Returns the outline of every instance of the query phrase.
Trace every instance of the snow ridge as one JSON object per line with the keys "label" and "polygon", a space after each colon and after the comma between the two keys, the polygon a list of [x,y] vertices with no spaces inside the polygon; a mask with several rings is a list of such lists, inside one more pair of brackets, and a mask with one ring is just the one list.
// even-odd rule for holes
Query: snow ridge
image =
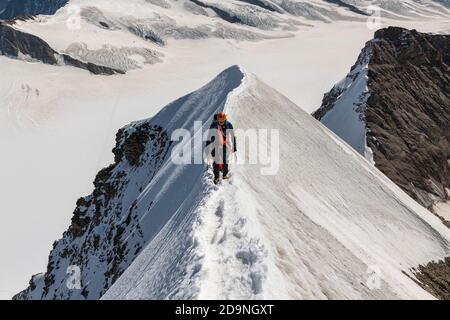
{"label": "snow ridge", "polygon": [[241,195],[248,194],[236,178],[215,190],[206,204],[200,215],[202,221],[196,233],[204,258],[200,281],[199,299],[234,299],[263,298],[263,285],[267,275],[267,267],[266,262],[268,253],[261,236],[258,232],[257,222],[254,216],[256,211],[252,205],[251,200]]}
{"label": "snow ridge", "polygon": [[[262,234],[256,217],[257,209],[247,185],[239,177],[235,161],[231,166],[236,176],[219,186],[212,186],[212,173],[210,169],[199,178],[202,186],[198,200],[183,218],[178,215],[173,216],[160,234],[145,248],[143,252],[122,276],[102,298],[108,299],[261,299],[266,297],[265,287],[271,270],[277,269],[273,264],[274,258],[270,256],[267,241]],[[222,110],[232,113],[235,101],[247,88],[255,78],[241,67],[235,67],[231,68],[242,74],[240,85],[235,87],[227,96]],[[182,230],[175,231],[171,225],[181,225]]]}
{"label": "snow ridge", "polygon": [[[237,174],[232,179],[215,188],[200,213],[200,223],[196,231],[196,235],[204,258],[199,287],[198,299],[261,299],[265,297],[263,288],[268,276],[269,253],[266,246],[267,241],[261,233],[259,223],[256,217],[257,212],[253,198],[249,197],[250,193]],[[233,106],[240,94],[244,93],[252,81],[252,76],[244,68],[239,67],[244,76],[239,87],[235,88],[228,96],[224,111],[228,113],[232,112]],[[239,171],[235,161],[230,165],[232,170]],[[205,177],[209,182],[212,178],[211,171]]]}
{"label": "snow ridge", "polygon": [[374,163],[373,152],[367,144],[367,136],[368,130],[365,117],[365,113],[367,106],[367,102],[370,96],[368,85],[368,76],[369,64],[372,57],[372,51],[371,42],[368,42],[366,46],[362,51],[357,62],[352,68],[351,72],[340,82],[333,87],[331,91],[324,96],[322,106],[313,115],[324,124],[328,128],[349,144],[362,155],[371,162]]}
{"label": "snow ridge", "polygon": [[[188,285],[186,291],[180,284],[188,266],[195,265],[196,255],[190,253],[196,246],[192,236],[192,226],[198,206],[207,193],[208,188],[202,177],[205,169],[203,165],[192,165],[178,166],[171,161],[171,152],[192,141],[173,142],[169,139],[174,130],[184,128],[190,131],[193,137],[201,132],[194,132],[194,121],[202,121],[205,127],[209,125],[214,114],[223,109],[228,94],[241,84],[243,75],[238,67],[231,67],[223,72],[204,87],[169,104],[151,119],[136,122],[120,130],[117,136],[117,145],[114,150],[116,163],[101,171],[96,177],[94,193],[78,201],[71,225],[60,240],[56,242],[50,255],[47,274],[33,277],[28,288],[14,298],[19,299],[99,299],[122,274],[138,258],[145,261],[146,267],[140,266],[139,270],[146,269],[146,291],[150,298],[192,298],[195,293],[195,286]],[[78,266],[81,271],[81,290],[71,290],[66,285],[67,276],[66,271],[69,266]],[[127,285],[142,279],[128,279]],[[127,295],[127,290],[119,290],[122,295]]]}
{"label": "snow ridge", "polygon": [[[232,168],[232,179],[217,187],[211,184],[211,173],[202,168],[192,178],[186,203],[116,282],[102,299],[184,299],[189,298],[222,299],[357,299],[432,298],[413,281],[414,275],[410,268],[422,263],[448,255],[450,251],[450,234],[440,221],[416,203],[350,147],[330,131],[277,92],[260,81],[254,76],[243,71],[245,75],[237,86],[226,96],[224,106],[235,127],[243,129],[280,129],[280,170],[275,176],[261,176],[260,165],[249,165],[242,161],[243,154],[238,150],[238,160]],[[371,269],[381,273],[374,288],[369,281]],[[263,142],[271,148],[275,147],[270,139]],[[238,142],[245,138],[238,135]]]}
{"label": "snow ridge", "polygon": [[[80,200],[71,227],[57,243],[51,254],[47,273],[33,278],[29,288],[15,297],[19,299],[212,299],[427,299],[432,297],[415,282],[412,267],[450,255],[450,234],[448,229],[433,215],[414,201],[379,171],[329,130],[282,95],[239,67],[234,66],[226,70],[202,88],[169,104],[151,119],[136,122],[119,133],[115,165],[99,173],[94,193]],[[243,152],[245,138],[242,132],[238,135],[238,158],[232,169],[232,179],[219,186],[213,186],[211,174],[203,164],[176,165],[168,155],[190,147],[202,130],[193,124],[203,120],[203,130],[207,129],[214,114],[225,108],[236,129],[279,130],[279,139],[267,138],[258,142],[258,156],[268,150],[279,149],[279,171],[271,176],[261,175],[261,164],[249,164],[248,154]],[[80,265],[82,290],[69,290],[66,285],[67,266]],[[180,141],[169,139],[178,127],[189,130],[191,138]],[[371,270],[379,270],[375,284],[370,283]],[[153,130],[163,135],[164,139],[156,138]],[[201,152],[203,145],[193,145]]]}

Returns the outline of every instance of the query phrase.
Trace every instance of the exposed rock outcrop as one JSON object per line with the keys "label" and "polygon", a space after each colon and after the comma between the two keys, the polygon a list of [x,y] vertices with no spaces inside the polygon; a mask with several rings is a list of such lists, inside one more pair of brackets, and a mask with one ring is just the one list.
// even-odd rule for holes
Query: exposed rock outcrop
{"label": "exposed rock outcrop", "polygon": [[392,27],[377,32],[373,44],[373,57],[369,66],[369,90],[371,95],[367,103],[368,145],[373,150],[377,167],[415,199],[427,208],[431,208],[435,201],[448,199],[445,190],[450,184],[450,172],[447,160],[450,154],[450,35],[431,35]]}
{"label": "exposed rock outcrop", "polygon": [[276,12],[283,13],[283,12],[280,7],[275,4],[274,3],[262,0],[240,0],[238,1],[254,5],[271,12]]}
{"label": "exposed rock outcrop", "polygon": [[[70,226],[61,239],[55,242],[49,260],[46,273],[33,276],[27,289],[16,295],[13,299],[99,299],[104,292],[112,285],[139,253],[145,242],[142,232],[139,219],[135,211],[137,197],[143,191],[138,189],[130,182],[135,170],[145,162],[146,179],[151,181],[166,157],[171,144],[168,136],[162,127],[144,121],[130,125],[118,131],[116,138],[116,146],[113,151],[115,155],[115,163],[97,173],[94,183],[94,190],[91,195],[81,198],[77,202]],[[81,282],[79,290],[70,291],[66,285],[66,272],[71,266],[75,266],[81,270],[81,279],[88,279],[95,275],[96,285]]]}
{"label": "exposed rock outcrop", "polygon": [[39,61],[46,64],[55,65],[67,65],[87,70],[94,74],[103,75],[123,74],[123,71],[80,61],[66,54],[61,54],[51,48],[49,44],[40,38],[36,36],[17,30],[6,23],[0,21],[0,55],[8,56],[12,58]]}
{"label": "exposed rock outcrop", "polygon": [[429,292],[434,296],[439,299],[444,300],[450,300],[450,257],[444,260],[431,262],[426,265],[418,267],[418,270],[414,269],[414,273],[419,283],[423,289]]}
{"label": "exposed rock outcrop", "polygon": [[[374,40],[369,42],[363,52],[368,57],[367,74],[367,98],[363,107],[359,109],[366,127],[366,143],[373,153],[373,159],[377,167],[399,186],[422,205],[430,209],[436,201],[448,200],[446,190],[450,185],[450,171],[449,167],[450,149],[450,36],[426,34],[395,27],[390,27],[376,32]],[[354,95],[351,88],[356,86],[352,83],[347,87],[336,86],[330,93],[325,95],[322,107],[313,115],[320,120],[348,95]],[[356,106],[349,105],[344,108],[355,108]],[[351,143],[348,137],[343,137],[347,142]]]}
{"label": "exposed rock outcrop", "polygon": [[362,15],[369,16],[371,15],[366,12],[353,5],[348,3],[341,0],[323,0],[326,2],[332,3],[347,9],[353,12]]}

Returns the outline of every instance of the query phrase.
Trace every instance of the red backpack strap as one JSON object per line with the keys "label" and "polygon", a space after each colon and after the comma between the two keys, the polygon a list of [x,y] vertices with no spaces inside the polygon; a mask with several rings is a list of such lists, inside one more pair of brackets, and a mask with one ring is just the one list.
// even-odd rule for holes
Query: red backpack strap
{"label": "red backpack strap", "polygon": [[219,137],[221,145],[226,145],[226,137],[224,133],[220,124],[218,125]]}

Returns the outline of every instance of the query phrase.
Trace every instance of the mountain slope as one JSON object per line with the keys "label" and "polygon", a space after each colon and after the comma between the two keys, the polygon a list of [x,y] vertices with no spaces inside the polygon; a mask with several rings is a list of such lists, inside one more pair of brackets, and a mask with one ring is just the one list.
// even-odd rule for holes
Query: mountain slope
{"label": "mountain slope", "polygon": [[[172,131],[178,128],[192,129],[194,120],[207,120],[222,107],[228,93],[239,85],[241,78],[238,69],[233,69],[220,75],[205,87],[170,104],[149,121],[137,122],[119,131],[117,138],[117,145],[114,151],[116,163],[98,174],[94,183],[95,189],[92,195],[79,200],[69,229],[55,245],[50,257],[46,275],[33,277],[30,288],[15,298],[40,299],[98,299],[130,264],[147,242],[156,237],[178,207],[189,201],[199,201],[201,180],[192,186],[186,181],[192,181],[205,170],[203,165],[184,168],[173,167],[168,156],[172,144],[169,138]],[[65,286],[66,270],[71,264],[82,268],[82,279],[83,291],[71,291]],[[191,177],[187,179],[181,175],[186,171]],[[191,112],[196,108],[197,112]]]}
{"label": "mountain slope", "polygon": [[[79,201],[71,226],[51,252],[47,274],[33,277],[30,287],[15,299],[86,298],[124,299],[259,298],[379,298],[431,298],[428,294],[410,278],[415,277],[411,268],[450,255],[450,232],[439,220],[417,204],[376,169],[319,123],[283,96],[240,68],[232,67],[201,89],[170,104],[152,119],[135,123],[118,132],[115,164],[98,174],[94,194]],[[170,143],[168,139],[175,128],[184,128],[199,136],[201,128],[193,124],[197,119],[207,127],[213,114],[223,108],[237,129],[279,129],[279,169],[276,175],[262,175],[269,164],[249,165],[249,154],[244,152],[243,133],[238,133],[240,165],[234,165],[232,180],[216,188],[211,183],[211,177],[203,165],[174,165],[169,156],[174,149],[180,151],[192,141]],[[82,290],[68,290],[65,284],[67,277],[66,270],[71,264],[81,267]],[[275,152],[278,140],[272,137],[260,141],[260,157],[266,146]],[[380,270],[379,287],[370,288],[371,270]]]}
{"label": "mountain slope", "polygon": [[344,81],[335,86],[325,97],[321,108],[315,113],[315,117],[351,145],[360,153],[374,160],[377,167],[415,199],[427,208],[431,208],[436,202],[449,199],[445,188],[450,188],[450,127],[450,91],[448,86],[450,70],[450,36],[425,34],[400,28],[391,27],[376,32],[375,39],[367,44],[351,72]]}

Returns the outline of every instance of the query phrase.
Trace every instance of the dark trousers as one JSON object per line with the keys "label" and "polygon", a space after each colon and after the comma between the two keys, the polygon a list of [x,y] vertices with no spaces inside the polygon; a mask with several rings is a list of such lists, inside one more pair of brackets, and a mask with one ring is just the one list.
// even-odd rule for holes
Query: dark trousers
{"label": "dark trousers", "polygon": [[[215,180],[219,179],[220,175],[220,165],[214,162],[213,165],[214,178]],[[223,164],[222,166],[222,170],[223,176],[227,176],[228,174],[228,164]]]}

